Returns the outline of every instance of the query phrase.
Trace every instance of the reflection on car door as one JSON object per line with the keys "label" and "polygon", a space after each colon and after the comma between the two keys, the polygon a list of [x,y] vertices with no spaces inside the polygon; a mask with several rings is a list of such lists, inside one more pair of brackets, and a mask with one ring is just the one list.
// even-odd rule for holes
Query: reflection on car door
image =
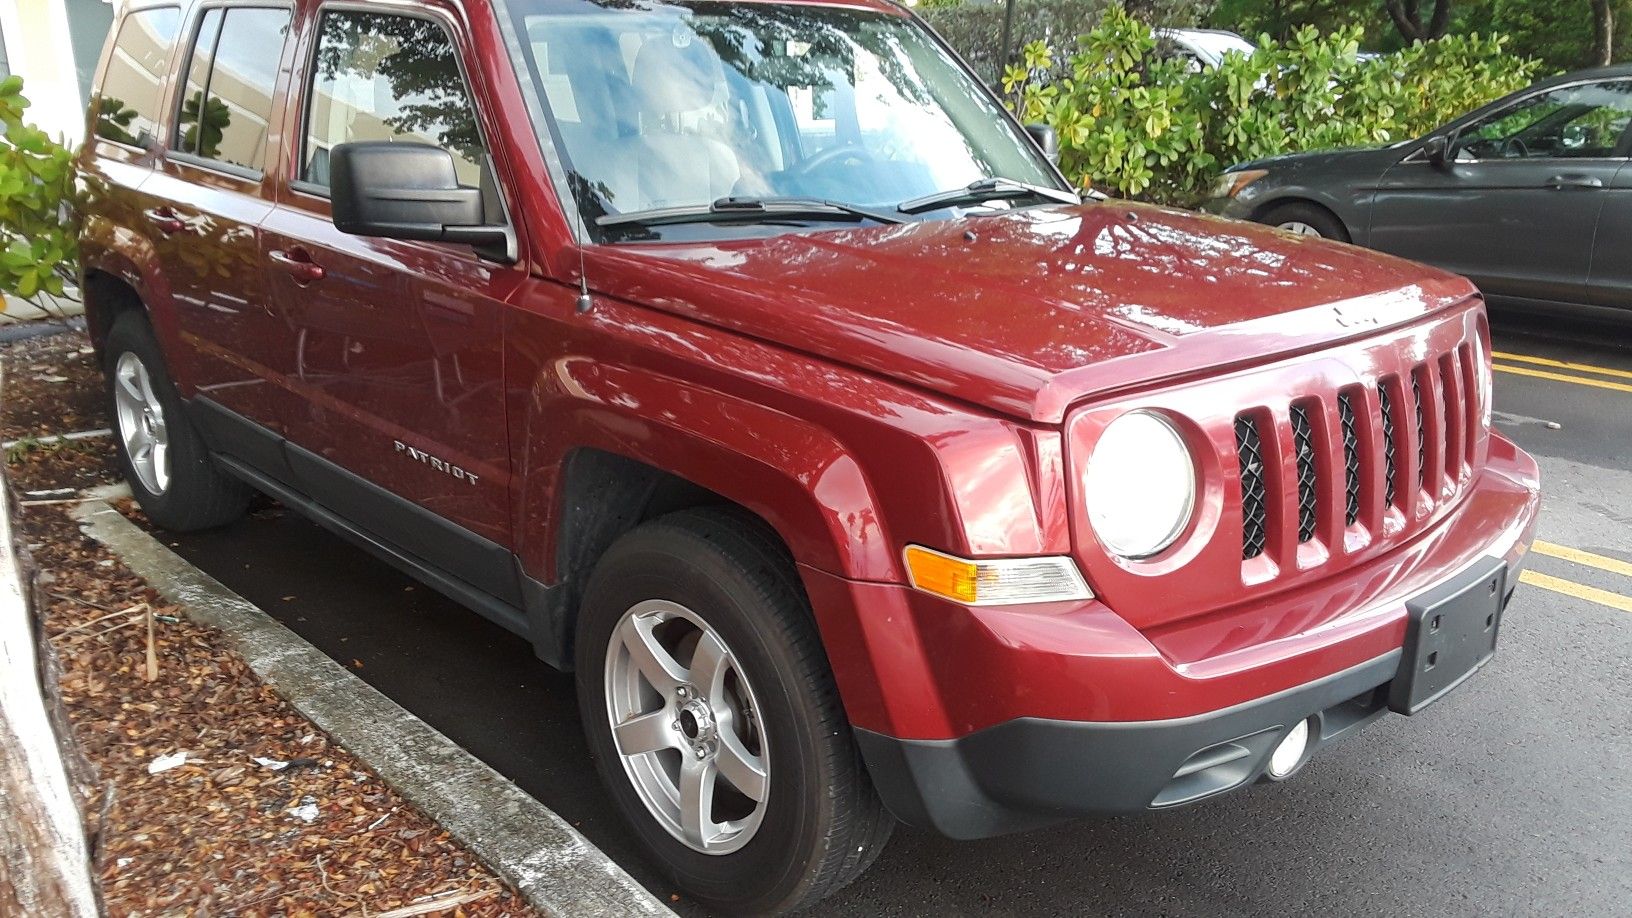
{"label": "reflection on car door", "polygon": [[337,143],[388,140],[438,145],[453,152],[462,178],[474,185],[483,182],[487,162],[469,93],[445,19],[377,11],[325,6],[303,43],[302,109],[291,118],[278,205],[262,226],[275,296],[295,328],[293,386],[300,399],[291,426],[290,462],[306,494],[383,541],[516,606],[521,604],[510,550],[509,469],[502,387],[503,301],[524,277],[523,269],[482,260],[469,247],[368,238],[341,233],[330,220],[328,153]]}
{"label": "reflection on car door", "polygon": [[1441,266],[1472,278],[1488,295],[1542,301],[1581,302],[1585,296],[1595,230],[1606,193],[1626,159],[1623,138],[1632,115],[1632,80],[1585,82],[1536,93],[1461,129],[1445,164],[1437,167],[1416,153],[1386,171],[1374,199],[1369,242],[1374,248]]}
{"label": "reflection on car door", "polygon": [[173,119],[165,153],[156,172],[142,187],[147,216],[170,290],[182,351],[177,364],[187,385],[203,398],[199,420],[214,447],[257,463],[269,459],[264,450],[274,442],[238,437],[228,414],[207,410],[210,402],[273,431],[283,430],[287,392],[279,387],[276,366],[287,349],[290,333],[271,302],[258,252],[257,227],[272,207],[266,172],[270,126],[276,118],[276,84],[291,15],[287,8],[205,7],[193,20],[181,87],[172,103]]}

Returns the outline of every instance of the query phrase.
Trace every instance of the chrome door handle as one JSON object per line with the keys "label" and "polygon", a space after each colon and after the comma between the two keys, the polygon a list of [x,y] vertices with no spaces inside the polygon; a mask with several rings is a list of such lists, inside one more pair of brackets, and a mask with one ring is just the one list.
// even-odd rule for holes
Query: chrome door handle
{"label": "chrome door handle", "polygon": [[169,235],[183,231],[188,225],[168,207],[156,207],[143,212],[144,216],[162,233]]}
{"label": "chrome door handle", "polygon": [[1548,187],[1558,190],[1581,189],[1598,189],[1603,187],[1603,181],[1597,177],[1581,175],[1556,175],[1549,178],[1546,183]]}
{"label": "chrome door handle", "polygon": [[269,258],[291,276],[300,284],[308,284],[322,279],[325,275],[324,269],[312,260],[310,254],[301,248],[297,247],[289,251],[271,250],[268,254]]}

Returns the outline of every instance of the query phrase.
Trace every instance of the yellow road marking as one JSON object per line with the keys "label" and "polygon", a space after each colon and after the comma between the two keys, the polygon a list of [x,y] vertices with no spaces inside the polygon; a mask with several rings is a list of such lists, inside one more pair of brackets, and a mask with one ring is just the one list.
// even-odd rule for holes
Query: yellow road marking
{"label": "yellow road marking", "polygon": [[1524,570],[1521,575],[1521,582],[1530,585],[1626,612],[1632,613],[1632,597],[1630,597],[1545,574],[1531,570]]}
{"label": "yellow road marking", "polygon": [[1514,367],[1497,364],[1492,366],[1495,371],[1526,376],[1632,393],[1632,384],[1619,383],[1520,367]]}
{"label": "yellow road marking", "polygon": [[1596,374],[1632,379],[1632,371],[1610,368],[1507,352],[1496,351],[1491,355],[1495,358]]}
{"label": "yellow road marking", "polygon": [[1536,553],[1584,565],[1623,576],[1632,577],[1632,563],[1609,557],[1553,543],[1537,540],[1532,547]]}

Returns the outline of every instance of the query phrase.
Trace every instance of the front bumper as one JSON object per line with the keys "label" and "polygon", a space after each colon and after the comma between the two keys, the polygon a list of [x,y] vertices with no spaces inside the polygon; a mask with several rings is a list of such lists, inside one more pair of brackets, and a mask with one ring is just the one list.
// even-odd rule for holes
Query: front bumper
{"label": "front bumper", "polygon": [[1238,788],[1262,776],[1274,747],[1294,725],[1312,716],[1311,752],[1354,731],[1386,712],[1386,686],[1399,668],[1400,650],[1306,685],[1220,711],[1172,720],[1132,722],[1078,722],[1025,718],[1006,722],[955,740],[901,740],[859,729],[855,732],[875,786],[897,819],[962,839],[980,838],[1033,828],[1075,816],[1178,806]]}
{"label": "front bumper", "polygon": [[857,583],[802,568],[838,683],[875,787],[899,819],[959,838],[982,837],[1034,827],[1078,815],[1177,806],[1229,791],[1259,778],[1276,743],[1301,720],[1313,717],[1312,750],[1334,741],[1384,713],[1406,641],[1408,602],[1460,576],[1504,568],[1509,598],[1532,537],[1540,496],[1536,463],[1506,440],[1492,436],[1490,458],[1454,513],[1397,550],[1303,589],[1143,633],[1096,601],[1079,606],[962,608],[895,585]]}
{"label": "front bumper", "polygon": [[[1296,687],[1220,710],[1183,718],[1133,722],[1083,722],[1025,718],[1008,721],[954,740],[902,740],[859,729],[855,733],[876,787],[898,819],[958,838],[981,838],[1035,827],[1079,815],[1170,808],[1218,795],[1265,777],[1274,748],[1298,723],[1309,721],[1309,742],[1298,767],[1321,748],[1352,733],[1392,709],[1404,713],[1391,691],[1402,666],[1402,650],[1394,650],[1364,663]],[[1455,592],[1498,575],[1509,585],[1518,582],[1519,565],[1487,557],[1448,579],[1437,592]],[[1504,610],[1513,593],[1510,586],[1499,604]]]}

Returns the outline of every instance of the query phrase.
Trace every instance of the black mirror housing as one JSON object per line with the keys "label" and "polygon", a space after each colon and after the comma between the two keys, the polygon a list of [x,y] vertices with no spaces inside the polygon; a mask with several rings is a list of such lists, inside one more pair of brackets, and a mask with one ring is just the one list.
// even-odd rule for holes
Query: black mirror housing
{"label": "black mirror housing", "polygon": [[460,186],[451,153],[438,147],[421,144],[371,141],[338,144],[330,152],[331,220],[340,231],[355,235],[408,240],[468,243],[480,247],[510,247],[511,231],[507,226],[485,225],[482,190]]}
{"label": "black mirror housing", "polygon": [[1451,141],[1446,135],[1436,135],[1427,139],[1422,148],[1423,153],[1427,161],[1435,167],[1442,167],[1447,163]]}
{"label": "black mirror housing", "polygon": [[1040,123],[1033,123],[1023,126],[1026,132],[1050,161],[1058,165],[1060,156],[1057,131],[1049,125]]}

